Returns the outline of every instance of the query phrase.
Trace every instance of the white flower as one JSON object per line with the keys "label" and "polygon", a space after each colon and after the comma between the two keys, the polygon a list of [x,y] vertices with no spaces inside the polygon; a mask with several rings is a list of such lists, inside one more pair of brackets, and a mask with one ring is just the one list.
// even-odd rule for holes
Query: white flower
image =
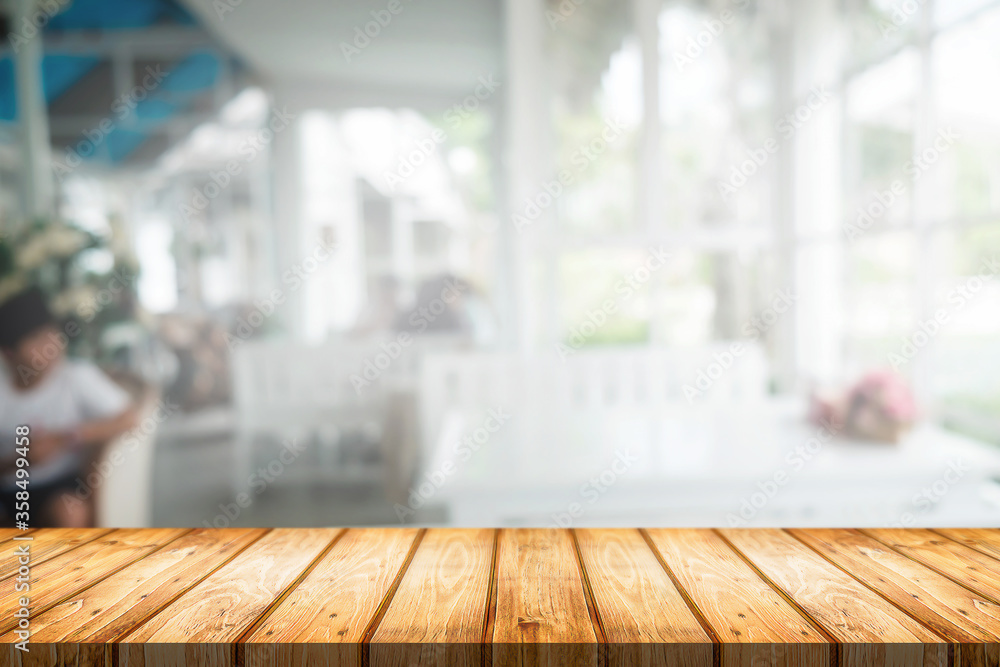
{"label": "white flower", "polygon": [[45,240],[42,236],[35,236],[17,250],[17,263],[19,267],[26,270],[30,270],[40,267],[48,258],[48,251],[46,247]]}
{"label": "white flower", "polygon": [[[83,316],[87,313],[92,311],[93,306],[96,302],[97,289],[90,285],[85,285],[71,288],[62,292],[53,299],[51,306],[54,313],[60,316],[74,314],[78,316]],[[87,305],[91,307],[88,311]]]}
{"label": "white flower", "polygon": [[78,230],[62,225],[51,227],[46,234],[48,247],[51,251],[53,256],[62,258],[71,256],[85,246],[87,239],[85,234]]}

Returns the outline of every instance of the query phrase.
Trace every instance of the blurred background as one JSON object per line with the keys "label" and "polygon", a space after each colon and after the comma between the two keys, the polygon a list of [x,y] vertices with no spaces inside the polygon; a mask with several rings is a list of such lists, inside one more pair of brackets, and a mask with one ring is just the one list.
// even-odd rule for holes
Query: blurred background
{"label": "blurred background", "polygon": [[602,525],[995,525],[1000,516],[1000,285],[1000,3],[995,0],[285,0],[6,0],[0,64],[0,301],[30,283],[44,287],[58,316],[81,327],[66,338],[67,352],[156,390],[143,422],[78,476],[77,496],[96,505],[99,524],[127,525]]}

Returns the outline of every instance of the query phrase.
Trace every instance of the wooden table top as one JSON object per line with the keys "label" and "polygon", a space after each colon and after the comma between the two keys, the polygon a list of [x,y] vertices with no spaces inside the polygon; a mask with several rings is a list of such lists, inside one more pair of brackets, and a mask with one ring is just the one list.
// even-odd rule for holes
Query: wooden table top
{"label": "wooden table top", "polygon": [[[0,531],[0,635],[0,665],[387,665],[675,665],[687,667],[786,665],[1000,666],[1000,529],[917,530],[485,529],[400,529],[161,529]],[[17,613],[24,595],[30,596],[30,654],[17,650]],[[30,548],[30,592],[16,592],[19,563],[14,549]]]}

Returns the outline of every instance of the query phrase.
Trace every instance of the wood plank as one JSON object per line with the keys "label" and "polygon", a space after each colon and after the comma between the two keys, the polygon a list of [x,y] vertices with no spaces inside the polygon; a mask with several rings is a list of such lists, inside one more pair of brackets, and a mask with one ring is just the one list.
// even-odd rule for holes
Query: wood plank
{"label": "wood plank", "polygon": [[743,530],[730,529],[719,532],[788,598],[841,644],[839,663],[845,667],[862,667],[870,665],[922,665],[934,667],[947,665],[947,643],[939,636],[833,565],[785,531],[774,529]]}
{"label": "wood plank", "polygon": [[[126,635],[203,578],[265,533],[263,529],[240,529],[208,530],[200,529],[182,537],[143,559],[117,572],[101,582],[53,607],[43,614],[32,616],[32,645],[66,643],[110,643]],[[0,643],[17,642],[16,635],[11,633],[0,638]]]}
{"label": "wood plank", "polygon": [[231,664],[234,660],[235,642],[305,571],[340,533],[340,529],[274,529],[210,576],[124,638],[120,646],[120,661],[138,667],[143,665],[178,664],[213,666]]}
{"label": "wood plank", "polygon": [[312,571],[239,647],[246,667],[262,667],[274,665],[315,664],[356,667],[361,661],[360,646],[364,633],[401,569],[419,531],[415,529],[378,530],[350,529]]}
{"label": "wood plank", "polygon": [[712,667],[714,645],[712,639],[703,628],[639,531],[632,529],[608,530],[579,529],[575,531],[584,568],[606,636],[609,665],[627,667],[631,665],[691,667]]}
{"label": "wood plank", "polygon": [[0,656],[0,664],[12,667],[90,667],[98,665],[105,667],[113,667],[112,645],[103,644],[36,644],[32,641],[27,652],[18,651],[12,646],[3,648],[5,653],[9,652],[11,656],[7,662]]}
{"label": "wood plank", "polygon": [[[72,544],[68,533],[39,529],[32,534],[50,556],[32,568],[32,653],[15,652],[12,622],[0,637],[0,663],[30,667],[54,665],[246,665],[250,667],[291,664],[362,667],[444,664],[550,665],[567,664],[707,667],[713,660],[722,665],[913,665],[1000,666],[1000,543],[1000,531],[980,529],[922,530],[576,530],[210,530],[175,529],[98,531],[92,541]],[[18,599],[13,577],[0,581],[0,620],[11,619]],[[954,643],[951,664],[945,642]]]}
{"label": "wood plank", "polygon": [[922,529],[862,529],[862,532],[880,541],[896,550],[996,602],[1000,602],[1000,561],[969,547],[946,538],[930,530]]}
{"label": "wood plank", "polygon": [[791,534],[858,578],[942,636],[952,642],[965,644],[957,646],[959,665],[985,667],[1000,664],[1000,606],[973,593],[940,574],[890,549],[881,543],[855,530],[828,530],[789,530]]}
{"label": "wood plank", "polygon": [[1000,530],[994,529],[939,529],[934,532],[965,545],[995,559],[1000,559]]}
{"label": "wood plank", "polygon": [[811,667],[829,664],[836,647],[735,553],[719,535],[709,530],[687,529],[649,529],[647,533],[661,557],[712,629],[720,642],[721,664],[727,667],[746,667],[763,664],[779,667]]}
{"label": "wood plank", "polygon": [[23,530],[15,528],[0,528],[0,546],[5,548],[7,542],[13,540],[14,537],[26,537],[33,536],[33,534],[37,532],[37,529],[33,529]]}
{"label": "wood plank", "polygon": [[495,620],[492,635],[492,660],[495,665],[596,665],[598,660],[597,635],[588,610],[585,588],[577,561],[574,543],[568,531],[547,529],[505,529],[500,532],[497,553],[496,591],[497,595]]}
{"label": "wood plank", "polygon": [[[29,593],[32,617],[39,615],[61,601],[100,581],[113,573],[154,552],[186,533],[191,529],[121,529],[113,531],[98,539],[86,543],[31,568]],[[17,576],[0,581],[0,634],[7,634],[16,627],[16,621],[12,620],[14,611],[19,607],[19,596],[24,594],[15,591]]]}
{"label": "wood plank", "polygon": [[[112,529],[43,529],[26,534],[33,539],[27,542],[30,546],[32,565],[35,566],[84,544],[100,538],[110,533]],[[15,575],[19,564],[13,559],[4,558],[0,565],[0,580]],[[9,545],[5,544],[2,549],[5,553],[26,543],[19,541]]]}
{"label": "wood plank", "polygon": [[370,663],[373,667],[453,665],[480,665],[483,660],[483,646],[488,598],[493,570],[495,530],[434,529],[427,532],[408,567],[394,596],[370,642]]}

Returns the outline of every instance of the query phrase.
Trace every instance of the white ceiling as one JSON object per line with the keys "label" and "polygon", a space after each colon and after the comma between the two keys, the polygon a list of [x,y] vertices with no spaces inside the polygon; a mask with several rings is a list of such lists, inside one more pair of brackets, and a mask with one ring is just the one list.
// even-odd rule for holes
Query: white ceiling
{"label": "white ceiling", "polygon": [[[346,60],[341,43],[354,45],[355,29],[373,21],[372,12],[385,12],[391,0],[182,0],[200,18],[202,25],[240,55],[257,73],[276,86],[339,89],[363,88],[367,91],[410,91],[448,95],[469,94],[481,75],[500,74],[501,56],[502,0],[396,0],[400,9],[361,52]],[[220,15],[219,7],[233,9]]]}

